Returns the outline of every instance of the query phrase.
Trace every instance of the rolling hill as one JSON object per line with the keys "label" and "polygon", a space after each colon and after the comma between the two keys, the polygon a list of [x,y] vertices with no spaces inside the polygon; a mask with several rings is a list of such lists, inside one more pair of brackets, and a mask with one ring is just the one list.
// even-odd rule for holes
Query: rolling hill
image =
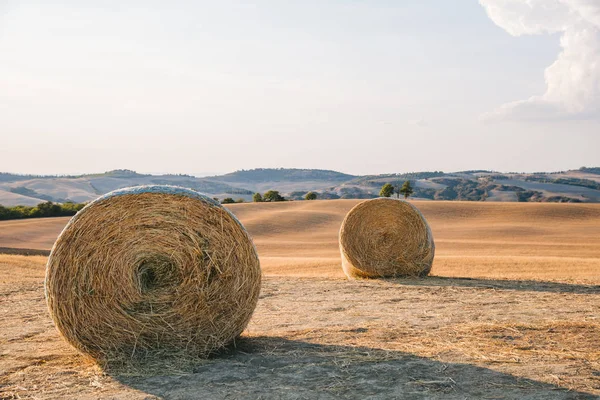
{"label": "rolling hill", "polygon": [[6,206],[25,205],[36,205],[44,201],[61,202],[87,202],[109,191],[130,186],[154,184],[165,184],[187,187],[220,199],[228,197],[250,201],[253,193],[278,190],[288,199],[301,200],[308,191],[317,191],[320,199],[356,199],[377,197],[382,185],[386,183],[399,184],[409,179],[415,188],[414,198],[433,200],[449,200],[523,202],[600,202],[600,168],[583,168],[575,170],[547,173],[503,173],[492,171],[476,170],[447,173],[440,171],[356,176],[328,170],[302,169],[262,169],[242,170],[223,175],[204,177],[197,177],[189,175],[156,175],[142,174],[128,170],[117,170],[104,173],[73,176],[47,176],[0,173],[0,205]]}

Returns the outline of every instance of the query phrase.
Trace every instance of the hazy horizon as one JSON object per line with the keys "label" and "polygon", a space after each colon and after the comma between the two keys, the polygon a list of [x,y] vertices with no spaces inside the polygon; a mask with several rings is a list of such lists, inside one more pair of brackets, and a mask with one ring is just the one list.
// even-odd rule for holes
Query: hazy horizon
{"label": "hazy horizon", "polygon": [[0,173],[6,173],[18,175],[47,176],[55,176],[59,177],[70,176],[88,175],[101,174],[118,170],[130,170],[139,174],[154,175],[189,175],[199,178],[223,175],[236,172],[243,170],[266,169],[298,169],[302,170],[309,169],[313,169],[330,171],[359,176],[364,175],[375,175],[398,174],[422,172],[431,172],[440,171],[446,173],[454,173],[470,171],[483,170],[504,174],[517,173],[522,173],[526,174],[531,173],[555,173],[572,170],[578,170],[583,167],[590,168],[600,168],[600,165],[588,165],[575,168],[571,168],[560,170],[549,170],[545,171],[541,170],[522,171],[512,170],[490,170],[478,168],[472,168],[461,170],[424,170],[390,171],[384,171],[371,174],[353,174],[346,171],[326,168],[281,167],[261,167],[243,168],[234,170],[226,171],[198,172],[187,172],[141,171],[128,168],[117,168],[113,170],[84,172],[50,174],[42,173],[24,173],[12,171],[0,171]]}
{"label": "hazy horizon", "polygon": [[309,168],[334,170],[356,175],[436,170],[453,171],[480,169],[507,172],[559,171],[600,164],[600,3],[590,0],[483,0],[457,3],[440,0],[409,0],[398,4],[389,0],[316,2],[236,1],[208,2],[104,1],[100,7],[96,2],[64,0],[50,4],[33,0],[0,2],[0,171],[28,174],[65,175],[129,169],[144,173],[216,174],[255,168]]}

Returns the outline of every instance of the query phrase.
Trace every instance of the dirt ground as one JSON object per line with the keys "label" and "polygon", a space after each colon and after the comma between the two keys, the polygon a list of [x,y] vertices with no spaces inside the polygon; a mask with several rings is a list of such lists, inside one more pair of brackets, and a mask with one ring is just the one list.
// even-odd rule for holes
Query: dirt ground
{"label": "dirt ground", "polygon": [[[231,350],[178,370],[178,360],[162,359],[153,374],[104,372],[76,352],[58,336],[47,313],[43,292],[44,256],[0,255],[0,399],[26,398],[141,399],[333,398],[480,399],[575,399],[600,398],[600,205],[430,202],[416,203],[430,222],[438,248],[432,276],[423,279],[347,281],[341,272],[336,236],[342,217],[357,201],[320,201],[277,204],[245,204],[232,207],[255,239],[265,275],[260,301],[249,327]],[[0,222],[0,246],[48,250],[67,219]]]}

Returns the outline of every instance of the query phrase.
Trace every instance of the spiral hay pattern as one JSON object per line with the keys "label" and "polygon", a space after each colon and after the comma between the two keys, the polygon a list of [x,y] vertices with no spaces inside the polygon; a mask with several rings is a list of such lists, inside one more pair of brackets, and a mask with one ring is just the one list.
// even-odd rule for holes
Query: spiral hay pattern
{"label": "spiral hay pattern", "polygon": [[357,278],[426,276],[429,272],[434,258],[435,246],[431,231],[424,217],[415,206],[405,201],[387,198],[379,198],[358,203],[346,216],[341,227],[339,238],[343,269],[348,278]]}
{"label": "spiral hay pattern", "polygon": [[46,274],[46,297],[50,313],[57,328],[67,341],[82,352],[101,362],[159,354],[181,354],[204,357],[235,339],[245,328],[255,308],[260,291],[261,273],[256,250],[246,230],[232,214],[211,199],[190,190],[167,186],[147,186],[118,190],[95,200],[73,217],[58,238],[49,257]]}

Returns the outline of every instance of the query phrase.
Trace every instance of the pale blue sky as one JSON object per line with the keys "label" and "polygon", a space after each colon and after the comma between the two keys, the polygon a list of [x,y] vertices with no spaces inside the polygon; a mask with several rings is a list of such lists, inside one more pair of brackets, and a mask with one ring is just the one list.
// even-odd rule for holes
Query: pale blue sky
{"label": "pale blue sky", "polygon": [[[358,174],[428,170],[494,169],[505,171],[559,170],[600,164],[599,71],[576,68],[598,58],[598,9],[589,11],[589,39],[570,53],[587,55],[585,59],[569,58],[567,67],[544,71],[571,50],[559,41],[572,31],[543,27],[555,18],[531,8],[520,10],[521,0],[476,0],[336,1],[173,1],[0,1],[0,171],[43,174],[97,172],[124,167],[142,172],[209,173],[261,167],[288,167],[332,169]],[[582,3],[592,0],[536,0],[532,3],[564,3],[575,16],[559,25],[581,27],[581,17],[569,2]],[[526,18],[534,18],[536,31],[529,30]],[[563,80],[578,72],[583,78]]]}

